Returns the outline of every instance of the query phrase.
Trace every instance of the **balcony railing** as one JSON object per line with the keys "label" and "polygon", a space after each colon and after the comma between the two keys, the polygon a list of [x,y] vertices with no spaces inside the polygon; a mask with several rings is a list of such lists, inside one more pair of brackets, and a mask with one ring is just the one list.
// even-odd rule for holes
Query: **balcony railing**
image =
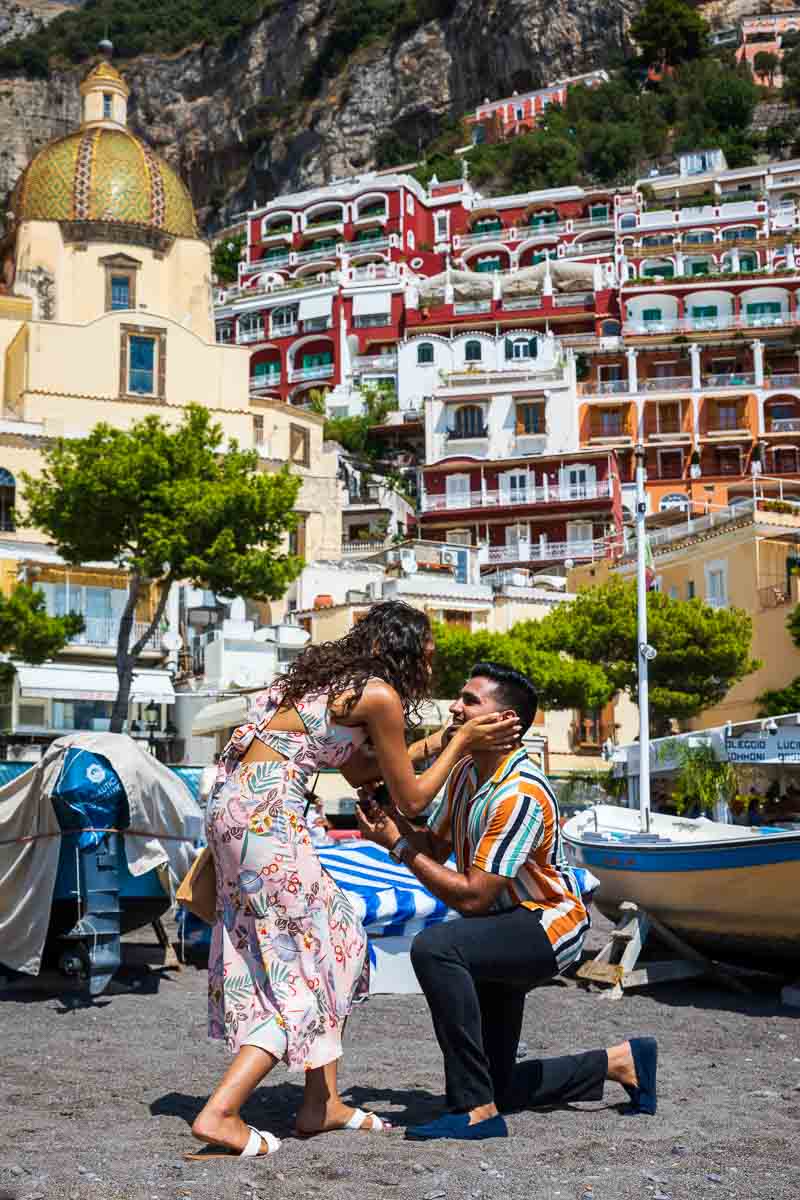
{"label": "balcony railing", "polygon": [[598,559],[604,557],[606,550],[606,545],[603,539],[582,541],[542,542],[533,541],[516,546],[496,547],[488,547],[488,563],[540,561],[562,561],[569,558],[578,559]]}
{"label": "balcony railing", "polygon": [[590,441],[603,442],[612,442],[631,439],[631,425],[626,421],[621,421],[617,423],[599,424],[590,426]]}
{"label": "balcony railing", "polygon": [[459,302],[454,303],[453,308],[454,314],[458,315],[482,313],[487,313],[491,311],[491,300],[486,300]]}
{"label": "balcony railing", "polygon": [[518,235],[516,230],[512,227],[504,227],[497,230],[476,232],[459,236],[461,246],[471,246],[486,242],[495,241],[503,242],[517,239]]}
{"label": "balcony railing", "polygon": [[714,317],[680,318],[670,318],[650,321],[628,320],[623,324],[623,335],[656,335],[667,333],[715,331],[733,329],[758,328],[796,324],[800,321],[800,313],[786,310],[780,314],[742,315],[727,315]]}
{"label": "balcony railing", "polygon": [[291,369],[289,372],[289,382],[298,382],[326,378],[333,376],[335,368],[333,363],[327,363],[318,365]]}
{"label": "balcony railing", "polygon": [[765,377],[764,382],[764,386],[771,389],[782,388],[800,388],[800,374],[773,374]]}
{"label": "balcony railing", "polygon": [[459,509],[481,508],[489,506],[524,506],[559,503],[571,503],[611,498],[611,488],[608,481],[599,481],[594,483],[560,486],[555,485],[522,487],[513,491],[503,489],[466,492],[454,495],[426,494],[422,501],[422,512],[435,512]]}
{"label": "balcony railing", "polygon": [[484,426],[473,429],[464,429],[460,428],[450,429],[446,430],[446,438],[449,440],[469,440],[484,439],[488,437],[488,428]]}
{"label": "balcony railing", "polygon": [[317,317],[304,319],[301,323],[303,333],[321,332],[330,329],[332,325],[332,319],[328,316]]}
{"label": "balcony railing", "polygon": [[391,325],[391,314],[387,312],[381,313],[358,315],[354,317],[352,323],[354,328],[387,327]]}
{"label": "balcony railing", "polygon": [[272,324],[270,330],[270,336],[275,338],[293,336],[298,332],[299,326],[299,322],[292,322],[290,323]]}
{"label": "balcony railing", "polygon": [[319,260],[326,259],[336,258],[337,254],[337,246],[326,247],[328,248],[312,249],[296,253],[296,264],[302,264]]}
{"label": "balcony railing", "polygon": [[543,302],[541,294],[536,295],[503,297],[502,303],[502,307],[507,310],[532,309],[541,307]]}
{"label": "balcony railing", "polygon": [[613,240],[603,240],[584,243],[571,243],[563,248],[563,255],[569,257],[593,254],[608,254],[613,252],[615,247]]}
{"label": "balcony railing", "polygon": [[628,379],[616,379],[614,380],[601,380],[593,381],[582,384],[580,390],[582,394],[615,395],[629,392],[630,386]]}
{"label": "balcony railing", "polygon": [[[100,618],[84,616],[85,627],[83,631],[69,638],[68,644],[72,646],[84,646],[101,649],[116,649],[120,623],[118,618]],[[139,640],[147,630],[149,622],[134,621],[131,630],[130,645]],[[157,631],[145,644],[145,651],[160,651],[160,635]]]}
{"label": "balcony railing", "polygon": [[377,355],[370,355],[356,356],[354,360],[354,368],[356,372],[361,372],[377,370],[389,370],[394,371],[397,367],[397,358],[396,354],[379,354]]}
{"label": "balcony railing", "polygon": [[250,390],[269,390],[279,386],[281,379],[281,372],[279,370],[270,372],[263,374],[251,375],[250,380]]}
{"label": "balcony railing", "polygon": [[716,388],[752,387],[755,383],[755,375],[751,373],[738,372],[727,374],[714,374],[703,377],[703,387]]}
{"label": "balcony railing", "polygon": [[768,419],[768,425],[767,432],[772,433],[800,433],[800,418],[776,418],[774,419]]}
{"label": "balcony railing", "polygon": [[265,334],[263,328],[254,330],[241,330],[237,331],[236,340],[238,344],[246,344],[265,340]]}
{"label": "balcony railing", "polygon": [[266,255],[258,259],[253,259],[252,266],[259,266],[263,268],[276,269],[284,268],[289,265],[290,259],[288,252],[280,255]]}
{"label": "balcony railing", "polygon": [[358,239],[345,243],[344,249],[351,255],[374,251],[384,251],[390,247],[391,241],[389,237],[382,238]]}
{"label": "balcony railing", "polygon": [[647,392],[658,391],[662,391],[683,390],[691,388],[692,380],[691,376],[671,376],[657,376],[642,380],[640,384],[640,389]]}
{"label": "balcony railing", "polygon": [[590,292],[586,293],[577,293],[557,294],[553,296],[553,302],[555,307],[585,307],[593,303],[594,294]]}

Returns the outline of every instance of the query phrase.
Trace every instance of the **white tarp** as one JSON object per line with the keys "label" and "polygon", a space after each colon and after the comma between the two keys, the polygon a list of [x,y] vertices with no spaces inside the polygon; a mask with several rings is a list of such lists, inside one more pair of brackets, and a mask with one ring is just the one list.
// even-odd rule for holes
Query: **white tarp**
{"label": "white tarp", "polygon": [[138,836],[125,834],[125,848],[130,872],[135,877],[161,866],[167,866],[173,888],[184,877],[195,855],[193,843],[202,836],[202,812],[184,784],[173,772],[125,735],[81,733],[58,739],[48,747],[39,763],[0,790],[0,963],[24,973],[38,974],[50,917],[61,843],[60,829],[51,800],[67,749],[73,745],[106,758],[118,775],[127,794],[131,830],[145,831]]}
{"label": "white tarp", "polygon": [[[117,672],[113,667],[93,666],[74,667],[60,664],[48,664],[36,667],[23,665],[17,666],[17,677],[21,696],[25,698],[41,697],[55,699],[105,700],[112,701],[116,699],[118,688]],[[163,670],[136,669],[130,696],[131,701],[145,703],[150,702],[171,704],[175,703],[175,694],[169,674]]]}
{"label": "white tarp", "polygon": [[332,310],[332,292],[324,295],[301,298],[299,304],[299,319],[303,320],[316,319],[326,317],[330,317]]}
{"label": "white tarp", "polygon": [[369,290],[355,293],[353,297],[353,316],[361,316],[391,313],[391,292]]}

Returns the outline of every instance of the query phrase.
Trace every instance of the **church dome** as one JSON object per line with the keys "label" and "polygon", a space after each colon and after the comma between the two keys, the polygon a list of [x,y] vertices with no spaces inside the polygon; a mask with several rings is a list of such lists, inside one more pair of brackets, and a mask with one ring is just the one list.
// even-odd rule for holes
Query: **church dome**
{"label": "church dome", "polygon": [[198,233],[191,196],[177,173],[144,142],[129,131],[125,123],[128,89],[121,76],[108,62],[100,62],[81,85],[85,116],[80,129],[45,146],[30,162],[13,192],[12,207],[16,224],[26,220],[70,222],[79,221],[104,222],[148,228],[178,237],[195,238]]}

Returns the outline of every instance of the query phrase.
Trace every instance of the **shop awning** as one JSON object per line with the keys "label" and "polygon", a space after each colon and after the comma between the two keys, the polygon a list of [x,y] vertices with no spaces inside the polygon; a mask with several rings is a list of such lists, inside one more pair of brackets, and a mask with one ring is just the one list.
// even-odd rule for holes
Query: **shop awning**
{"label": "shop awning", "polygon": [[[112,667],[81,667],[57,664],[48,664],[36,667],[24,665],[17,666],[17,675],[21,697],[26,698],[46,698],[62,700],[88,700],[115,701],[117,694],[117,673]],[[175,694],[169,674],[163,670],[136,670],[131,691],[131,701],[139,703],[153,702],[171,704],[175,703]]]}
{"label": "shop awning", "polygon": [[247,713],[250,700],[249,695],[239,695],[205,705],[195,714],[192,723],[192,735],[197,736],[210,735],[226,731],[244,723],[247,718]]}
{"label": "shop awning", "polygon": [[353,316],[360,316],[391,313],[391,292],[366,291],[357,293],[353,297]]}
{"label": "shop awning", "polygon": [[332,310],[332,303],[333,297],[331,293],[319,296],[314,296],[300,299],[299,306],[299,320],[306,320],[326,317],[330,317]]}

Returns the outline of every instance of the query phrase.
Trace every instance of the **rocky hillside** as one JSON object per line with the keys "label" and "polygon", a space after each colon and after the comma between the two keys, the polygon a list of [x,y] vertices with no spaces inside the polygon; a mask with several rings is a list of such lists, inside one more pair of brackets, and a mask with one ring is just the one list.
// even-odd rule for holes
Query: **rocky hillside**
{"label": "rocky hillside", "polygon": [[[118,65],[131,85],[130,123],[178,168],[190,186],[203,223],[211,230],[247,205],[287,189],[315,184],[375,166],[377,150],[390,133],[400,145],[423,146],[453,119],[486,96],[495,97],[605,64],[623,48],[629,24],[643,0],[456,0],[437,9],[450,15],[360,45],[331,73],[331,39],[342,5],[357,5],[359,0],[274,0],[232,47],[195,46],[171,55],[146,55]],[[78,81],[87,66],[52,71],[48,79],[28,79],[16,73],[0,79],[0,192],[9,189],[30,157],[41,145],[76,125],[79,113]],[[0,17],[17,6],[0,1]]]}

